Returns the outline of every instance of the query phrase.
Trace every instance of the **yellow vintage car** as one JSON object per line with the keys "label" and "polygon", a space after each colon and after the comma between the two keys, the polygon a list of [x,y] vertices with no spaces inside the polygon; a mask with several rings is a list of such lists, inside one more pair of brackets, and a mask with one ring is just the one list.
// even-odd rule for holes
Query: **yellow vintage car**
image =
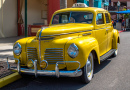
{"label": "yellow vintage car", "polygon": [[[35,75],[36,77],[40,75],[43,76],[54,76],[58,77],[62,76],[69,77],[78,77],[80,76],[83,82],[86,83],[90,82],[93,76],[94,67],[94,63],[96,62],[101,63],[101,61],[105,60],[112,55],[116,57],[118,49],[117,44],[120,43],[120,38],[119,34],[117,30],[113,28],[111,21],[111,17],[108,11],[101,8],[87,7],[85,4],[81,3],[75,3],[72,8],[68,8],[59,10],[54,13],[53,15],[49,26],[41,28],[37,33],[37,35],[33,37],[29,37],[18,40],[14,45],[13,50],[14,55],[14,59],[17,63],[17,68],[13,68],[13,69],[17,69],[19,73]],[[11,66],[10,69],[12,69]]]}

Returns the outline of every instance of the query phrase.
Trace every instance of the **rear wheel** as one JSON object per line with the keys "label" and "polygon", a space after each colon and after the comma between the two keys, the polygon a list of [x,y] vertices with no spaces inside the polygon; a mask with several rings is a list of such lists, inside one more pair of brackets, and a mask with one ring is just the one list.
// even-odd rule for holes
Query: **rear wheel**
{"label": "rear wheel", "polygon": [[119,49],[116,49],[113,54],[112,56],[115,57],[117,56],[118,50]]}
{"label": "rear wheel", "polygon": [[93,76],[94,66],[93,55],[94,54],[90,53],[87,60],[86,64],[82,69],[83,73],[81,77],[83,82],[85,83],[89,83],[91,80]]}
{"label": "rear wheel", "polygon": [[112,56],[115,57],[117,56],[118,52],[118,42],[117,44],[117,48],[114,52]]}

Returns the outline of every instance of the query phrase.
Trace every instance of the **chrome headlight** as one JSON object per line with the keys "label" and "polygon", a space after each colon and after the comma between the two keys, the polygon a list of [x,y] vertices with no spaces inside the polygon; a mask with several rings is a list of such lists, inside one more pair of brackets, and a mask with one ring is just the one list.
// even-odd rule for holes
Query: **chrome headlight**
{"label": "chrome headlight", "polygon": [[19,55],[21,54],[22,49],[20,44],[18,43],[16,43],[13,48],[13,50],[14,54],[18,56]]}
{"label": "chrome headlight", "polygon": [[78,48],[74,43],[70,45],[68,49],[68,55],[72,58],[78,57],[77,56],[79,52]]}

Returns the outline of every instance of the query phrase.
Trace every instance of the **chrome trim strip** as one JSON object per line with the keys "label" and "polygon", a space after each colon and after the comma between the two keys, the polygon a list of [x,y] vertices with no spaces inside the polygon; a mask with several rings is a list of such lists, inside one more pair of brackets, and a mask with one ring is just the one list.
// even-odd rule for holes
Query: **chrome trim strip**
{"label": "chrome trim strip", "polygon": [[64,52],[48,52],[44,54],[48,54],[57,53],[62,54]]}
{"label": "chrome trim strip", "polygon": [[86,32],[91,31],[93,30],[86,30],[84,31],[72,32],[68,33],[56,34],[52,35],[40,36],[42,37],[46,37],[53,36],[57,36],[64,35],[77,33]]}
{"label": "chrome trim strip", "polygon": [[37,77],[37,60],[35,60],[34,63],[34,69],[35,77]]}
{"label": "chrome trim strip", "polygon": [[111,26],[108,27],[96,29],[95,30],[105,29],[113,27]]}
{"label": "chrome trim strip", "polygon": [[8,56],[7,58],[7,62],[8,68],[7,67],[8,71],[10,69],[10,65],[8,61]]}
{"label": "chrome trim strip", "polygon": [[51,49],[49,50],[54,49],[58,49],[56,50],[60,49],[58,50],[62,49],[63,51],[63,48],[46,48],[47,50]]}
{"label": "chrome trim strip", "polygon": [[40,63],[41,61],[41,34],[44,29],[49,28],[47,27],[42,27],[42,28],[39,34],[39,51]]}
{"label": "chrome trim strip", "polygon": [[[56,57],[44,57],[47,58],[58,58]],[[60,58],[64,58],[62,57],[57,57]]]}
{"label": "chrome trim strip", "polygon": [[64,55],[62,54],[60,55],[54,54],[50,55],[44,55],[47,56],[59,56],[59,57]]}
{"label": "chrome trim strip", "polygon": [[117,49],[112,49],[105,54],[100,57],[100,61],[103,61],[110,57],[116,50]]}
{"label": "chrome trim strip", "polygon": [[44,55],[44,59],[48,61],[49,64],[53,64],[52,63],[56,64],[56,62],[61,61],[63,61],[64,60],[63,55],[63,48],[46,48]]}
{"label": "chrome trim strip", "polygon": [[84,36],[91,35],[91,33],[84,33],[86,34],[81,34]]}
{"label": "chrome trim strip", "polygon": [[[77,72],[77,74],[75,74],[75,70],[69,71],[59,71],[61,77],[78,77],[82,75],[82,71],[80,68]],[[56,71],[52,70],[53,71],[43,70],[37,70],[37,76],[55,76],[56,75]],[[29,69],[21,68],[21,73],[23,74],[34,75],[34,70],[33,69]],[[11,68],[14,70],[16,70],[16,68]]]}
{"label": "chrome trim strip", "polygon": [[38,53],[36,48],[34,47],[27,47],[27,56],[28,60],[31,59],[35,60],[36,59],[37,61],[38,57]]}
{"label": "chrome trim strip", "polygon": [[52,51],[64,51],[62,50],[50,50],[52,49],[48,50],[50,49],[46,50],[47,52]]}
{"label": "chrome trim strip", "polygon": [[36,51],[33,51],[27,50],[28,53],[37,53],[37,49]]}
{"label": "chrome trim strip", "polygon": [[34,47],[27,47],[28,49],[32,48],[33,49],[37,49]]}
{"label": "chrome trim strip", "polygon": [[34,55],[34,53],[28,53],[27,56],[37,56],[36,54]]}
{"label": "chrome trim strip", "polygon": [[47,38],[41,38],[41,40],[52,40],[56,37],[49,37]]}
{"label": "chrome trim strip", "polygon": [[36,51],[38,49],[26,49],[32,51]]}
{"label": "chrome trim strip", "polygon": [[106,29],[106,27],[104,28],[95,29],[95,30]]}
{"label": "chrome trim strip", "polygon": [[58,61],[61,60],[63,61],[65,59],[48,59],[44,58],[48,61],[48,60],[52,61],[51,60],[55,62],[58,60]]}

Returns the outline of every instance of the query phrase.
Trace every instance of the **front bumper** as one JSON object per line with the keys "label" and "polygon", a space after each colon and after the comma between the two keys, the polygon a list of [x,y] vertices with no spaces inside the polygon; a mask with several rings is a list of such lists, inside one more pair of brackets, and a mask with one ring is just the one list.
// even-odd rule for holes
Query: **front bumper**
{"label": "front bumper", "polygon": [[[35,77],[40,76],[52,76],[61,77],[59,76],[68,77],[77,77],[82,75],[82,70],[80,68],[80,62],[76,61],[65,61],[57,62],[55,68],[56,69],[51,71],[49,70],[37,70],[37,60],[34,61],[34,69],[21,68],[20,65],[20,60],[19,59],[15,59],[13,60],[18,60],[17,67],[10,67],[9,63],[8,62],[8,57],[7,60],[8,69],[15,70],[17,70],[21,75],[21,73],[24,74],[35,75]],[[63,64],[64,63],[78,63],[79,65],[79,67],[75,70],[68,71],[66,70],[59,70],[58,66],[59,64]],[[48,64],[46,60],[47,66]]]}

